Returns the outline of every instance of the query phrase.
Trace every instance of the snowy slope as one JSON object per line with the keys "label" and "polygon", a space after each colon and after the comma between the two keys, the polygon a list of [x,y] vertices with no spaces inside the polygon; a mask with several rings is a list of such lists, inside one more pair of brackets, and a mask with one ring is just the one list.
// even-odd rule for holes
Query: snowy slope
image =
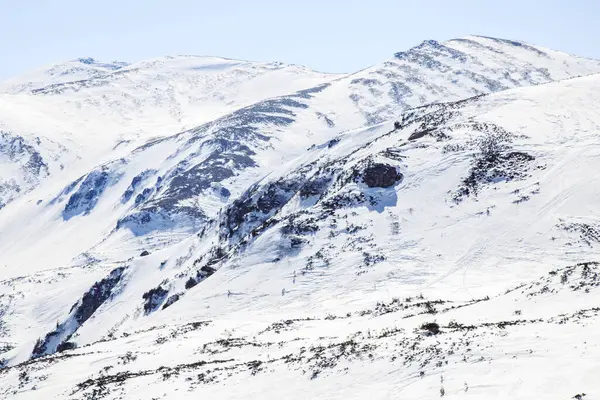
{"label": "snowy slope", "polygon": [[[88,168],[71,169],[46,187],[31,194],[0,218],[0,228],[15,232],[14,239],[0,241],[8,266],[30,265],[43,254],[47,257],[47,267],[66,265],[75,257],[87,251],[94,258],[117,260],[137,254],[150,242],[171,243],[198,229],[224,205],[232,201],[253,182],[279,168],[281,163],[299,156],[311,145],[329,140],[349,129],[367,125],[398,115],[408,107],[434,101],[445,101],[517,86],[525,86],[597,71],[600,67],[598,62],[520,43],[477,37],[470,37],[443,43],[428,41],[378,66],[307,89],[260,101],[187,131],[157,140],[131,151],[132,143],[102,154],[96,139],[94,147],[103,157],[83,151]],[[68,210],[70,198],[88,190],[95,177],[101,177],[98,193],[74,213]],[[82,91],[87,96],[105,90],[106,82]],[[37,222],[29,225],[19,224],[15,212]],[[80,239],[75,247],[66,240],[76,230]],[[37,236],[35,245],[19,238]],[[202,59],[208,65],[214,65],[215,59]],[[105,162],[100,165],[89,162],[100,158]],[[231,67],[237,62],[221,60]],[[53,232],[39,238],[38,232]],[[106,145],[114,145],[109,134]],[[62,91],[49,97],[61,96]]]}
{"label": "snowy slope", "polygon": [[534,85],[599,72],[599,62],[520,42],[477,36],[470,36],[441,43],[430,39],[405,52],[398,52],[393,59],[339,79],[323,97],[330,96],[329,101],[349,101],[370,124],[378,123],[395,117],[407,108],[435,102],[455,100],[516,87]]}
{"label": "snowy slope", "polygon": [[116,134],[130,134],[132,139],[145,134],[145,139],[190,128],[219,117],[227,113],[265,98],[284,94],[325,82],[339,75],[319,73],[300,66],[288,65],[276,62],[266,63],[226,59],[217,57],[179,56],[153,59],[132,64],[103,64],[91,59],[80,59],[14,78],[4,84],[4,95],[14,95],[20,100],[24,94],[40,108],[51,107],[61,109],[62,117],[85,123],[87,128],[102,130],[114,140]]}
{"label": "snowy slope", "polygon": [[[408,108],[439,101],[448,101],[519,86],[525,86],[600,72],[600,62],[518,42],[473,36],[442,43],[427,41],[405,52],[396,53],[393,59],[350,75],[322,74],[302,67],[273,63],[259,63],[213,57],[184,56],[166,57],[130,64],[120,62],[102,63],[90,58],[79,59],[14,78],[0,85],[0,130],[12,140],[24,141],[32,149],[26,156],[40,159],[49,171],[41,173],[16,164],[23,176],[16,179],[10,174],[0,176],[3,189],[1,203],[5,204],[28,191],[56,169],[68,169],[69,176],[54,179],[69,179],[101,163],[121,157],[151,139],[166,136],[213,121],[241,108],[275,96],[289,95],[301,89],[319,88],[317,95],[294,112],[305,112],[292,122],[316,117],[336,132],[385,121]],[[297,127],[296,131],[304,130],[306,135],[313,135],[313,127]],[[53,144],[51,148],[36,143],[39,139]]]}
{"label": "snowy slope", "polygon": [[[415,398],[568,398],[587,393],[586,400],[598,394],[593,362],[599,342],[594,334],[599,266],[593,262],[600,239],[594,166],[597,161],[600,75],[539,84],[596,72],[600,63],[520,43],[477,37],[440,43],[428,41],[386,63],[354,74],[307,85],[235,110],[189,130],[106,151],[115,136],[104,137],[105,149],[72,151],[63,140],[37,146],[52,155],[64,150],[73,159],[62,172],[59,166],[42,167],[34,188],[0,209],[0,360],[0,393],[7,398],[141,399],[214,397],[225,398]],[[94,77],[96,67],[89,74],[94,86],[75,88],[56,77],[57,92],[5,94],[22,100],[18,107],[39,110],[36,101],[96,90],[100,93],[111,85]],[[36,150],[10,138],[10,148],[22,147],[5,163],[20,168]],[[16,125],[23,118],[17,111],[8,113]],[[411,89],[396,96],[399,82]],[[50,137],[61,139],[59,127]]]}
{"label": "snowy slope", "polygon": [[[165,57],[133,64],[119,63],[104,64],[88,58],[74,61],[33,72],[0,84],[0,131],[2,135],[0,153],[6,159],[0,175],[0,206],[27,192],[51,174],[55,180],[67,179],[110,159],[117,158],[152,139],[171,134],[202,124],[265,98],[288,93],[335,79],[338,75],[319,73],[303,67],[273,63],[250,62],[212,57],[181,56],[177,57]],[[36,160],[36,164],[43,165],[43,171],[27,167],[28,160]],[[21,142],[26,151],[15,150],[11,142]],[[57,176],[57,172],[67,169],[67,177]]]}
{"label": "snowy slope", "polygon": [[[203,395],[224,398],[292,398],[301,397],[358,398],[451,398],[569,398],[586,393],[588,399],[598,395],[594,363],[599,343],[595,333],[600,269],[594,262],[598,240],[598,187],[593,172],[597,163],[600,77],[596,75],[408,110],[394,121],[352,131],[312,147],[242,192],[196,234],[172,246],[152,248],[150,254],[119,262],[89,261],[76,267],[33,272],[3,281],[3,326],[8,367],[0,372],[2,393],[9,398],[196,398]],[[60,353],[15,365],[29,358],[56,352]]]}
{"label": "snowy slope", "polygon": [[76,81],[82,81],[106,75],[119,70],[128,66],[128,63],[115,61],[111,63],[103,63],[89,57],[87,58],[81,58],[66,63],[54,65],[50,67],[28,72],[17,77],[11,78],[1,83],[0,86],[2,92],[14,94],[27,92],[45,87],[51,85],[58,85]]}
{"label": "snowy slope", "polygon": [[[180,130],[195,126],[262,99],[287,93],[334,79],[339,75],[315,72],[304,67],[273,62],[267,63],[198,56],[179,56],[158,58],[131,64],[122,63],[104,64],[91,59],[80,59],[54,66],[11,79],[3,84],[5,94],[25,94],[34,96],[49,104],[57,104],[67,113],[78,119],[108,123],[124,131],[128,129],[140,131],[147,127],[164,132],[165,129]],[[162,132],[153,132],[153,137]]]}

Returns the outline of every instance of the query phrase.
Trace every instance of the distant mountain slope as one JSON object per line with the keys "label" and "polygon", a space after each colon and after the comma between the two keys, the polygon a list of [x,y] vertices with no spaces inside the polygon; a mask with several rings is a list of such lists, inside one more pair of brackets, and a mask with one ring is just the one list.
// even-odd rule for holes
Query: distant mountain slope
{"label": "distant mountain slope", "polygon": [[39,90],[47,86],[65,84],[76,81],[83,81],[107,75],[111,73],[127,67],[129,64],[125,62],[120,62],[104,63],[89,57],[87,58],[81,58],[61,64],[54,65],[50,67],[40,69],[17,76],[0,83],[0,90],[5,93],[15,94]]}
{"label": "distant mountain slope", "polygon": [[[301,66],[288,65],[276,62],[254,62],[213,57],[187,56],[158,58],[131,64],[104,64],[91,59],[80,59],[14,78],[0,86],[6,94],[34,95],[39,103],[38,107],[48,104],[60,107],[63,113],[76,120],[86,121],[91,129],[115,129],[120,132],[107,132],[104,134],[126,133],[130,135],[146,131],[146,138],[189,128],[219,117],[238,108],[254,103],[265,98],[284,94],[322,83],[335,78],[340,75],[320,73]],[[93,123],[102,125],[97,127]]]}
{"label": "distant mountain slope", "polygon": [[[19,77],[0,85],[6,91],[0,97],[0,132],[7,137],[3,141],[22,141],[26,146],[28,153],[18,157],[37,157],[49,170],[42,175],[36,170],[21,168],[20,177],[8,172],[20,166],[6,166],[0,174],[0,206],[27,192],[54,171],[67,168],[67,177],[80,169],[84,171],[104,161],[118,157],[151,139],[168,135],[202,124],[265,98],[289,93],[335,79],[338,75],[319,73],[302,67],[273,63],[250,62],[210,57],[179,56],[162,58],[133,64],[117,63],[105,64],[89,59],[80,59]],[[0,154],[12,161],[17,157],[13,150],[5,146],[0,149]],[[59,156],[54,149],[47,149],[43,143],[54,143],[63,150]]]}
{"label": "distant mountain slope", "polygon": [[[351,75],[322,74],[302,67],[273,63],[250,62],[213,57],[182,56],[161,58],[132,64],[99,62],[90,58],[80,59],[15,78],[1,85],[5,92],[0,98],[0,104],[7,104],[0,111],[0,130],[12,140],[24,141],[30,150],[28,157],[38,157],[48,170],[47,174],[21,167],[21,178],[0,174],[0,204],[5,204],[28,191],[53,171],[67,169],[66,179],[100,163],[125,156],[128,152],[152,138],[163,137],[213,121],[246,106],[259,107],[260,101],[313,87],[311,98],[305,100],[286,130],[296,132],[303,128],[293,125],[303,119],[317,117],[334,133],[387,120],[408,108],[439,101],[448,101],[514,87],[531,85],[600,72],[600,62],[514,41],[480,37],[467,37],[442,43],[427,41],[383,63]],[[63,149],[60,154],[36,143],[40,141],[55,143]],[[312,128],[302,133],[307,137],[316,133]],[[7,158],[14,159],[15,155],[3,150]],[[269,129],[268,124],[258,129]],[[241,123],[252,123],[250,119]]]}
{"label": "distant mountain slope", "polygon": [[476,36],[469,36],[441,43],[433,40],[426,41],[408,51],[396,53],[394,58],[383,63],[342,78],[332,86],[329,96],[339,99],[348,98],[370,124],[381,122],[395,117],[400,110],[434,102],[447,101],[523,86],[528,86],[600,72],[600,61],[587,59],[521,42]]}
{"label": "distant mountain slope", "polygon": [[[441,43],[428,41],[380,65],[346,76],[312,76],[278,87],[286,91],[236,108],[189,129],[151,135],[150,125],[167,130],[173,120],[157,114],[129,121],[143,127],[140,135],[117,129],[102,136],[103,129],[136,114],[114,102],[118,114],[60,114],[83,99],[102,99],[81,110],[105,110],[106,98],[118,98],[114,81],[140,93],[144,110],[163,109],[143,87],[127,86],[138,77],[128,64],[98,77],[95,63],[85,82],[47,81],[42,90],[0,95],[2,129],[0,137],[0,195],[5,201],[0,212],[0,367],[0,394],[14,398],[118,399],[208,395],[241,399],[251,393],[275,397],[304,396],[305,388],[317,397],[351,382],[374,382],[375,398],[411,398],[446,397],[503,398],[507,387],[520,389],[518,398],[551,395],[547,379],[561,383],[561,397],[595,389],[590,364],[564,369],[578,357],[594,359],[600,342],[584,327],[597,325],[598,310],[593,306],[600,275],[594,259],[600,239],[597,179],[600,75],[578,76],[600,71],[600,63],[518,42],[480,37],[470,37]],[[233,77],[238,66],[232,60],[201,59],[207,70]],[[234,79],[233,99],[259,95]],[[145,64],[155,76],[172,76],[164,61]],[[586,345],[569,354],[556,350],[568,345],[565,334]],[[246,384],[244,392],[223,392],[235,382]],[[543,366],[549,379],[526,372]],[[284,80],[294,66],[272,73]],[[177,57],[175,64],[187,71],[190,66]],[[511,370],[500,378],[494,375],[498,368]],[[273,380],[285,384],[283,390],[267,384]],[[272,72],[251,78],[258,84]],[[105,77],[123,70],[126,77]],[[474,381],[475,370],[488,374]],[[343,392],[343,398],[367,391]]]}

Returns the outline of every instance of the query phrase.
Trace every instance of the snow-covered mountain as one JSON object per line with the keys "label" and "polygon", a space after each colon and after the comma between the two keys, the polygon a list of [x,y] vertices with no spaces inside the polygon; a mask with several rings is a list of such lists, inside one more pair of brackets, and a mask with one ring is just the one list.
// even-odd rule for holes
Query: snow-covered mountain
{"label": "snow-covered mountain", "polygon": [[[525,86],[600,72],[599,62],[517,42],[481,37],[468,37],[442,43],[427,41],[405,52],[397,53],[393,59],[354,74],[340,75],[317,73],[306,68],[275,63],[258,63],[212,57],[167,57],[133,64],[121,63],[101,63],[88,57],[30,73],[0,85],[0,129],[6,142],[21,141],[31,150],[19,157],[9,150],[3,152],[12,164],[15,157],[23,161],[12,169],[19,168],[19,179],[10,174],[0,176],[2,188],[0,204],[5,204],[33,188],[54,171],[66,169],[72,178],[98,164],[122,157],[148,141],[207,124],[245,107],[256,110],[271,106],[272,100],[262,105],[265,99],[281,96],[299,98],[295,91],[311,89],[300,94],[303,101],[284,111],[290,124],[297,122],[307,124],[316,119],[317,126],[305,126],[305,135],[311,135],[324,124],[336,132],[385,121],[410,107],[441,101],[448,101],[519,86]],[[45,167],[42,172],[27,167],[28,159],[38,158]],[[289,112],[305,114],[297,118],[289,118]],[[251,125],[251,118],[242,122]],[[49,145],[37,144],[41,140]]]}
{"label": "snow-covered mountain", "polygon": [[[0,242],[7,264],[24,263],[23,253],[27,253],[27,262],[46,254],[48,267],[64,265],[85,251],[93,257],[104,258],[112,252],[117,261],[123,257],[121,250],[113,252],[115,241],[121,249],[129,242],[128,256],[139,253],[140,246],[147,246],[147,241],[172,242],[198,229],[225,205],[237,197],[253,182],[279,168],[282,163],[300,156],[313,144],[327,141],[350,129],[375,123],[398,115],[410,107],[438,101],[448,101],[516,86],[524,86],[600,71],[600,62],[519,43],[479,37],[470,37],[441,44],[430,40],[404,53],[397,53],[394,59],[355,74],[336,78],[320,84],[276,97],[270,97],[189,130],[144,142],[140,140],[120,145],[131,136],[107,136],[106,146],[100,146],[96,138],[90,144],[96,155],[81,148],[82,162],[68,164],[67,172],[49,182],[49,188],[31,194],[14,207],[36,223],[18,226],[16,238],[34,236],[36,232],[52,229],[53,234],[44,236],[33,246],[28,242],[17,239]],[[105,86],[82,91],[85,98],[104,97]],[[0,216],[0,228],[12,231],[16,219]],[[76,246],[65,240],[75,229],[80,239]],[[80,133],[74,140],[79,144],[89,139]],[[91,188],[96,192],[88,199],[84,196]],[[63,92],[50,97],[70,98]],[[94,96],[94,90],[102,91],[102,96]],[[58,245],[62,251],[51,251]],[[228,86],[224,77],[221,86]],[[134,143],[145,143],[135,148]],[[302,85],[297,82],[286,86]]]}
{"label": "snow-covered mountain", "polygon": [[[0,341],[5,368],[0,370],[0,393],[11,398],[129,399],[220,397],[225,398],[318,398],[470,398],[593,398],[598,389],[593,362],[600,341],[594,336],[599,269],[594,256],[600,239],[596,200],[600,190],[594,181],[600,114],[594,106],[600,93],[600,63],[518,42],[470,36],[444,43],[426,42],[382,64],[347,76],[321,76],[321,81],[265,97],[191,129],[160,136],[139,146],[99,152],[88,170],[76,163],[78,172],[45,173],[35,187],[0,210],[0,251],[5,267],[0,266]],[[11,86],[20,98],[98,96],[107,83],[37,92],[38,84]],[[91,61],[90,80],[101,66]],[[133,67],[117,64],[114,72]]]}

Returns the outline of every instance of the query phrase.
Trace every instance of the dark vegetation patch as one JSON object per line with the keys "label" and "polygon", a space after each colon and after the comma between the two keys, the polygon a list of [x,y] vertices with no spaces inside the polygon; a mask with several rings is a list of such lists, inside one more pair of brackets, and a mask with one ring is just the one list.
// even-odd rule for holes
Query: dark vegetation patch
{"label": "dark vegetation patch", "polygon": [[572,235],[576,235],[578,237],[574,240],[577,240],[591,247],[596,244],[600,242],[600,225],[592,222],[592,223],[587,222],[571,221],[560,220],[559,225],[558,223],[556,227]]}
{"label": "dark vegetation patch", "polygon": [[273,332],[278,334],[284,331],[292,330],[297,322],[310,321],[314,321],[314,318],[302,318],[298,319],[291,319],[279,321],[273,323],[263,330],[258,333],[263,334],[267,332]]}
{"label": "dark vegetation patch", "polygon": [[402,180],[403,176],[394,166],[379,163],[375,163],[368,166],[362,171],[362,180],[367,186],[372,188],[376,187],[383,188],[387,188],[392,186],[398,181]]}
{"label": "dark vegetation patch", "polygon": [[508,293],[520,290],[520,292],[528,297],[533,297],[545,294],[557,293],[566,290],[588,293],[596,288],[600,285],[600,263],[596,262],[584,262],[571,266],[550,271],[548,275],[530,283],[521,285],[508,291]]}
{"label": "dark vegetation patch", "polygon": [[425,330],[428,334],[432,335],[436,335],[440,333],[440,327],[438,323],[434,322],[428,322],[430,323],[425,323],[421,325],[420,329]]}
{"label": "dark vegetation patch", "polygon": [[469,173],[462,181],[460,186],[453,196],[453,200],[458,203],[468,196],[476,197],[483,186],[494,183],[527,179],[530,175],[531,164],[536,158],[527,153],[513,150],[511,144],[517,136],[506,131],[502,128],[492,124],[475,123],[467,125],[469,129],[483,134],[467,142],[466,149],[475,149]]}

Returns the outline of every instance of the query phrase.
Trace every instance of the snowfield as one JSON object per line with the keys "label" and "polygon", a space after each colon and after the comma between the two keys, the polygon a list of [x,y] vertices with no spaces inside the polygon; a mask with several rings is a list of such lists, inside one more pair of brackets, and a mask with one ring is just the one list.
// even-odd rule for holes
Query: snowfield
{"label": "snowfield", "polygon": [[[198,398],[449,399],[594,399],[600,395],[597,379],[600,267],[596,254],[600,241],[600,188],[594,172],[600,165],[600,74],[600,63],[519,42],[471,36],[442,43],[428,41],[380,65],[345,76],[322,74],[299,67],[194,57],[165,58],[132,65],[83,59],[2,83],[0,117],[11,145],[0,148],[2,168],[0,197],[0,243],[0,397],[10,399],[177,399]],[[201,96],[184,107],[176,97],[160,103],[161,85],[176,85],[185,96]],[[34,175],[29,167],[40,153],[40,172]],[[120,125],[123,129],[100,135],[102,128]],[[140,99],[134,112],[126,106],[132,97]],[[176,108],[181,120],[162,114]],[[90,124],[90,131],[74,133],[80,125]],[[36,118],[19,117],[28,108]],[[70,110],[67,118],[57,110]]]}

